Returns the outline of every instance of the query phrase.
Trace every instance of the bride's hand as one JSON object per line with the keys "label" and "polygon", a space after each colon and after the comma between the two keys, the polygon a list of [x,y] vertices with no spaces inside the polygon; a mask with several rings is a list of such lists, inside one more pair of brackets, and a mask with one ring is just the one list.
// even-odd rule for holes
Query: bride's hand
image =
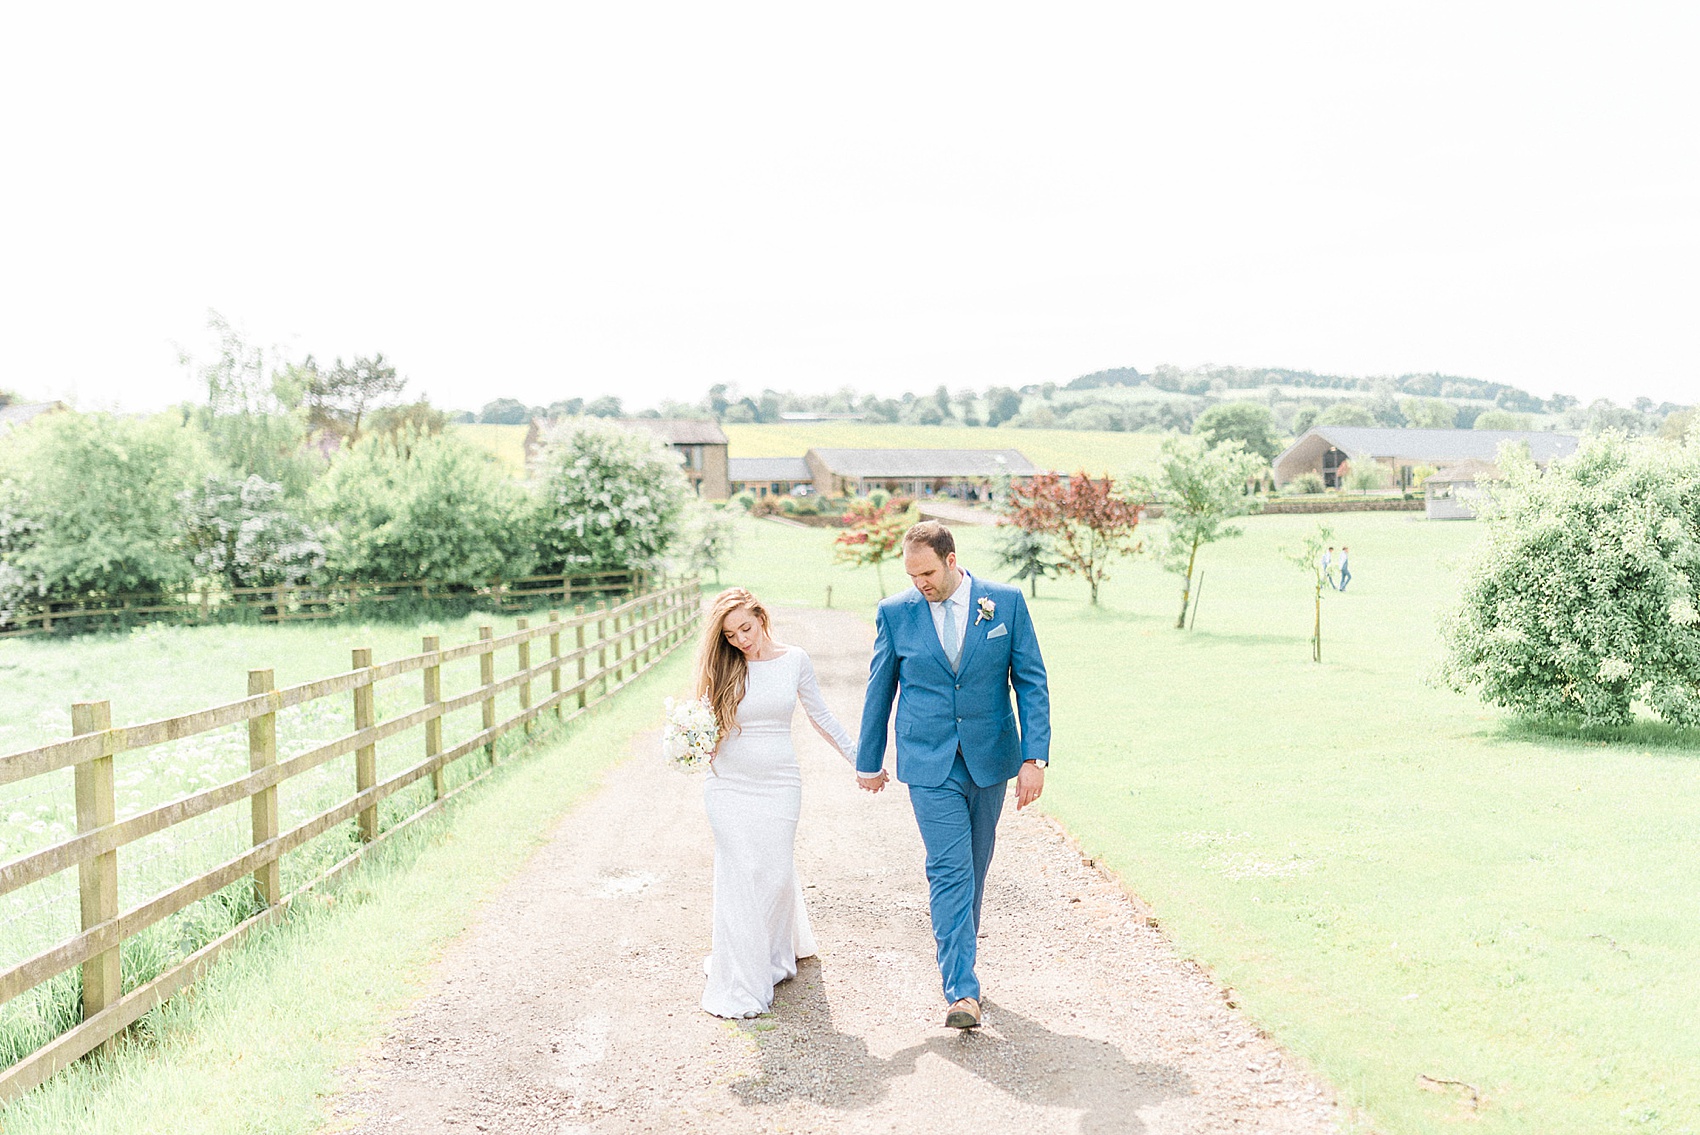
{"label": "bride's hand", "polygon": [[866,791],[877,793],[884,788],[889,778],[889,773],[882,769],[877,775],[870,777],[864,777],[858,774],[857,779],[858,786]]}

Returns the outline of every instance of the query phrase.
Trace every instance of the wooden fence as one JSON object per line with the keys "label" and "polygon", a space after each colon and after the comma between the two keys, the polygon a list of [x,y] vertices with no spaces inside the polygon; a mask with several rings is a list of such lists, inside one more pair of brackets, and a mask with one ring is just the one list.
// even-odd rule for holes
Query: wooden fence
{"label": "wooden fence", "polygon": [[[305,890],[339,873],[368,847],[434,810],[446,799],[444,770],[481,750],[495,764],[497,740],[517,726],[529,731],[539,714],[575,715],[615,691],[689,639],[700,616],[699,583],[689,577],[612,606],[561,617],[550,611],[546,624],[533,627],[522,617],[515,632],[497,637],[485,626],[478,641],[446,649],[427,636],[423,653],[378,665],[368,649],[354,649],[352,671],[278,690],[268,669],[248,671],[248,698],[222,706],[126,728],[112,726],[109,702],[76,703],[72,739],[0,757],[0,787],[71,767],[75,778],[77,834],[0,864],[0,896],[76,868],[81,902],[81,932],[0,972],[0,1005],[80,964],[83,1021],[0,1073],[0,1100],[22,1093],[110,1039],[194,979],[211,958],[284,911]],[[117,820],[114,789],[114,755],[247,723],[249,774]],[[244,800],[251,805],[251,849],[125,910],[118,909],[119,850],[142,838]],[[123,992],[119,949],[126,939],[249,875],[264,909],[127,994]],[[332,698],[352,698],[354,731],[285,760],[278,760],[277,716],[280,710]],[[351,791],[332,807],[280,832],[277,792],[293,778],[352,753]],[[355,852],[288,895],[281,893],[280,858],[353,819],[360,843]],[[422,707],[380,723],[374,712],[375,687],[410,673],[422,676]],[[420,760],[384,779],[377,779],[377,743],[419,729]],[[378,803],[429,777],[429,802],[380,833]],[[476,706],[481,710],[481,729],[451,748],[443,749],[442,726],[446,715]],[[479,668],[478,686],[459,696],[442,698],[442,668],[475,660]],[[497,651],[516,651],[517,670],[499,681],[494,677]],[[517,690],[519,712],[497,721],[497,695]],[[544,683],[548,694],[533,698],[534,686]],[[547,654],[534,664],[534,646]]]}
{"label": "wooden fence", "polygon": [[544,603],[557,603],[563,608],[644,588],[643,572],[618,571],[534,576],[488,582],[472,586],[429,581],[387,582],[344,582],[241,588],[200,588],[177,593],[138,594],[87,600],[39,601],[0,614],[0,638],[46,633],[74,622],[118,622],[127,620],[209,622],[252,610],[262,622],[282,622],[331,618],[366,605],[390,603],[409,597],[425,601],[449,599],[470,600],[493,610],[511,610]]}

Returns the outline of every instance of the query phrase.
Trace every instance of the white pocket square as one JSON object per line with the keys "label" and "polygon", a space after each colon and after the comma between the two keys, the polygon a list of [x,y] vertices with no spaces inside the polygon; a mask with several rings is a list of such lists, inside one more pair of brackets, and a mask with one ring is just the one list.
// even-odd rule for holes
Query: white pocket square
{"label": "white pocket square", "polygon": [[1007,635],[1009,631],[1006,624],[1000,624],[986,634],[986,639],[988,640]]}

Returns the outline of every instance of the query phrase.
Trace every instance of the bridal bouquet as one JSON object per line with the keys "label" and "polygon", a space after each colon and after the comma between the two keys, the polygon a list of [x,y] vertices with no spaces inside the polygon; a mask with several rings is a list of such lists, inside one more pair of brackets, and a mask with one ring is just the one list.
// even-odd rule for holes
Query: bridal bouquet
{"label": "bridal bouquet", "polygon": [[678,767],[688,769],[707,762],[711,757],[719,739],[718,725],[708,699],[682,700],[666,698],[666,716],[662,744],[664,756]]}

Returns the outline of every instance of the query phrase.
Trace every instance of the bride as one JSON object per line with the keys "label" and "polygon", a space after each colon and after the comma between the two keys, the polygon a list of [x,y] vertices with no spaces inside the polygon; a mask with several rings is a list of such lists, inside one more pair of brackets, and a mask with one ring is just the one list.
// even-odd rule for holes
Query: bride
{"label": "bride", "polygon": [[728,1018],[752,1018],[770,1010],[775,985],[796,976],[798,958],[813,956],[816,946],[792,860],[801,800],[801,774],[791,742],[791,720],[800,699],[814,727],[853,765],[856,745],[824,704],[810,659],[802,649],[777,643],[771,636],[767,610],[747,589],[730,587],[715,597],[697,659],[696,694],[711,704],[721,735],[703,793],[715,844],[712,952],[705,964],[707,983],[701,1006],[712,1015]]}

